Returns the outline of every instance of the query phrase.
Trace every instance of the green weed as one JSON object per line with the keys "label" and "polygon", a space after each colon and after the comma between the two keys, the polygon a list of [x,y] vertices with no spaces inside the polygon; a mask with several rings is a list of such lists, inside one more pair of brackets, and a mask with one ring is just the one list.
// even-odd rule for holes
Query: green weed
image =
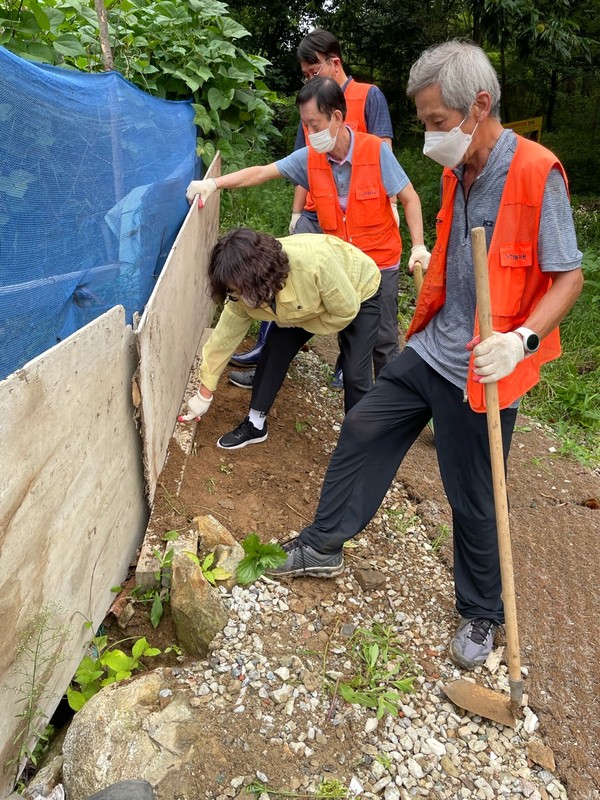
{"label": "green weed", "polygon": [[309,423],[304,421],[300,421],[296,420],[294,424],[295,431],[299,434],[300,434],[304,433],[307,429],[309,425]]}
{"label": "green weed", "polygon": [[252,583],[262,576],[267,568],[275,568],[286,562],[287,554],[279,544],[269,543],[262,543],[256,533],[251,533],[242,540],[242,546],[246,554],[244,558],[238,564],[236,576],[238,583],[245,585]]}
{"label": "green weed", "polygon": [[342,799],[348,797],[348,790],[340,780],[336,779],[323,779],[315,792],[310,794],[296,792],[291,790],[279,789],[275,789],[265,784],[259,780],[255,780],[246,787],[246,790],[254,794],[258,797],[263,794],[267,794],[270,797],[301,798],[314,798],[318,800],[329,798],[338,798]]}
{"label": "green weed", "polygon": [[15,717],[22,721],[12,743],[18,747],[17,755],[4,763],[4,769],[15,768],[15,779],[27,763],[36,766],[39,758],[47,747],[52,733],[47,723],[47,717],[43,709],[44,702],[48,697],[47,687],[54,670],[64,659],[63,651],[60,646],[66,639],[68,630],[65,625],[56,626],[53,622],[54,617],[63,611],[56,603],[48,603],[26,621],[24,627],[18,632],[14,673],[16,680],[9,688],[14,694],[17,704],[23,708]]}
{"label": "green weed", "polygon": [[444,543],[450,536],[451,533],[450,528],[447,524],[442,523],[437,526],[438,532],[432,542],[431,547],[434,552],[439,552],[439,551]]}
{"label": "green weed", "polygon": [[206,579],[212,586],[216,586],[217,581],[226,580],[231,577],[231,573],[219,566],[214,566],[215,553],[213,552],[207,554],[205,558],[201,561],[197,555],[189,551],[185,551],[185,555],[193,561],[196,565],[200,567],[203,574]]}
{"label": "green weed", "polygon": [[[71,685],[67,690],[67,700],[70,707],[75,711],[79,711],[87,701],[103,687],[116,682],[130,678],[134,671],[138,671],[145,668],[142,658],[152,658],[161,654],[161,650],[150,646],[144,636],[134,641],[130,656],[116,646],[131,639],[125,639],[108,646],[108,636],[96,636],[90,644],[90,653],[83,658],[73,678]],[[166,652],[174,648],[166,648]]]}
{"label": "green weed", "polygon": [[414,691],[414,682],[417,676],[415,667],[409,655],[402,650],[399,640],[391,630],[378,623],[374,623],[370,629],[358,628],[348,643],[348,650],[357,673],[348,681],[340,681],[332,690],[338,692],[342,698],[348,702],[376,710],[378,720],[386,713],[397,717],[399,705],[404,701],[402,695]]}

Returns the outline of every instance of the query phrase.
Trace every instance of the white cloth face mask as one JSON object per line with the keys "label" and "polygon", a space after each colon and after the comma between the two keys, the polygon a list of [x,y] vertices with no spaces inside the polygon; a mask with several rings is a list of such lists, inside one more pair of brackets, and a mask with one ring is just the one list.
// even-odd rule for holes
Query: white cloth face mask
{"label": "white cloth face mask", "polygon": [[329,129],[330,125],[328,127],[321,131],[314,133],[308,134],[309,143],[314,150],[319,153],[329,153],[334,149],[338,135],[332,136]]}
{"label": "white cloth face mask", "polygon": [[467,115],[460,124],[447,132],[425,132],[424,139],[423,153],[435,161],[443,166],[451,169],[460,164],[471,142],[479,123],[476,124],[475,128],[471,134],[462,133],[461,127],[469,116]]}

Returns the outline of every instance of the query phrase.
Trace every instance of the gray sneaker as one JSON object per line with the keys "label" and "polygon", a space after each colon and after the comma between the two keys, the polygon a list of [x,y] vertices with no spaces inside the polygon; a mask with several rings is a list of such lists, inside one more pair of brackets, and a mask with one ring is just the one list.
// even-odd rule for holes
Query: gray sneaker
{"label": "gray sneaker", "polygon": [[266,574],[274,577],[297,576],[309,576],[329,578],[338,576],[343,572],[344,566],[342,552],[331,554],[324,554],[317,551],[310,546],[303,543],[296,537],[283,544],[283,549],[289,554],[285,563],[279,567],[267,570]]}
{"label": "gray sneaker", "polygon": [[229,373],[228,379],[230,383],[240,388],[251,389],[253,388],[253,383],[256,369],[245,371],[233,371]]}
{"label": "gray sneaker", "polygon": [[484,663],[492,649],[495,633],[501,624],[496,620],[484,618],[474,618],[470,619],[462,618],[450,645],[450,652],[452,658],[458,666],[470,670]]}

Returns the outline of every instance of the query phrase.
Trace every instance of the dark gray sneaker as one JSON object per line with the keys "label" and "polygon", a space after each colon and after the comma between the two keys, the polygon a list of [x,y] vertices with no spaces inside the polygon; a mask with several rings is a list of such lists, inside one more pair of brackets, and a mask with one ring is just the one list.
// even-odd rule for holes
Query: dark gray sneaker
{"label": "dark gray sneaker", "polygon": [[218,447],[224,449],[239,449],[251,444],[264,442],[268,438],[267,422],[265,419],[263,430],[256,428],[250,421],[248,416],[243,421],[237,428],[221,437],[217,442]]}
{"label": "dark gray sneaker", "polygon": [[492,649],[495,632],[501,626],[496,620],[484,618],[474,618],[470,619],[462,618],[450,645],[450,651],[452,658],[458,666],[470,670],[484,663]]}
{"label": "dark gray sneaker", "polygon": [[256,369],[246,371],[232,371],[228,376],[229,382],[240,388],[253,389],[253,383]]}
{"label": "dark gray sneaker", "polygon": [[324,554],[317,551],[310,546],[303,543],[297,537],[281,545],[288,555],[286,562],[279,567],[267,570],[266,574],[274,577],[297,576],[308,576],[328,578],[335,577],[341,574],[344,569],[343,556],[342,552],[331,554]]}

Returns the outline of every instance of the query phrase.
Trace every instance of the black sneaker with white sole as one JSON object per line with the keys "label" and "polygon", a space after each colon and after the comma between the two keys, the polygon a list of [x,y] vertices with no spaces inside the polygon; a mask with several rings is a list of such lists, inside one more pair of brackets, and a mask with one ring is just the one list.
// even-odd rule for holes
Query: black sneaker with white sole
{"label": "black sneaker with white sole", "polygon": [[250,421],[248,416],[243,421],[237,428],[221,437],[217,443],[218,447],[224,449],[239,449],[251,444],[264,442],[268,438],[267,421],[265,420],[263,429],[257,429]]}
{"label": "black sneaker with white sole", "polygon": [[279,567],[266,570],[267,576],[280,577],[307,576],[329,578],[338,576],[343,572],[344,568],[343,556],[342,552],[330,554],[320,553],[310,546],[300,541],[298,536],[281,545],[288,555],[287,561]]}
{"label": "black sneaker with white sole", "polygon": [[240,388],[251,389],[253,388],[253,383],[256,369],[245,371],[233,371],[229,373],[228,378],[229,382]]}

